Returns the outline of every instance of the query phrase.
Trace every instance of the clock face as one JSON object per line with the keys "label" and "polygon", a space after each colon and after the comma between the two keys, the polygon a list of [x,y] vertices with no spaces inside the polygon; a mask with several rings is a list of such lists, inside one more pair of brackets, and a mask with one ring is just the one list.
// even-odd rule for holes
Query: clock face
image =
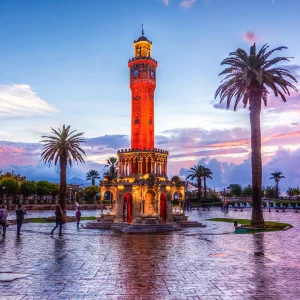
{"label": "clock face", "polygon": [[136,68],[133,72],[133,76],[135,77],[138,76],[139,72]]}
{"label": "clock face", "polygon": [[155,77],[155,73],[152,69],[150,72],[151,77],[154,78]]}

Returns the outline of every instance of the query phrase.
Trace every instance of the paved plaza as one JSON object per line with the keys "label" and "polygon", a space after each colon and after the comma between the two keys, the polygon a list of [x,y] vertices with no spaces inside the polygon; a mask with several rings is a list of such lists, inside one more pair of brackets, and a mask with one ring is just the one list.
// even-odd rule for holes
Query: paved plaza
{"label": "paved plaza", "polygon": [[[11,272],[30,275],[13,281],[0,281],[0,300],[35,299],[220,299],[264,299],[300,299],[300,286],[299,236],[300,214],[293,212],[265,213],[266,220],[285,221],[291,223],[296,227],[287,231],[253,234],[234,234],[232,224],[205,221],[206,218],[225,216],[223,212],[216,210],[212,211],[192,211],[190,218],[208,224],[207,228],[188,229],[178,233],[159,235],[129,235],[108,231],[95,231],[76,228],[75,222],[64,225],[64,237],[58,237],[57,231],[53,238],[49,234],[53,224],[23,224],[23,236],[17,238],[14,226],[9,226],[6,239],[0,238],[1,272]],[[242,212],[228,212],[227,217],[250,218],[250,210]],[[82,214],[92,214],[97,212],[85,212]]]}

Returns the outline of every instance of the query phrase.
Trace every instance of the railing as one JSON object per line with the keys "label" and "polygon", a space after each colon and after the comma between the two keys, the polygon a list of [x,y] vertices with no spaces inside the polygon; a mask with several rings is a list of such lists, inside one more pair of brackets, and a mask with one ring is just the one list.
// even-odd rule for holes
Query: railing
{"label": "railing", "polygon": [[130,148],[128,149],[122,149],[117,151],[118,155],[120,153],[139,152],[153,152],[167,154],[168,156],[169,152],[168,151],[161,149],[156,148],[150,149],[151,148],[147,149],[146,148],[142,149],[134,149]]}
{"label": "railing", "polygon": [[138,60],[145,59],[150,60],[157,64],[157,61],[151,57],[147,56],[137,56],[139,57],[134,57],[130,59],[129,58],[129,62],[137,61]]}

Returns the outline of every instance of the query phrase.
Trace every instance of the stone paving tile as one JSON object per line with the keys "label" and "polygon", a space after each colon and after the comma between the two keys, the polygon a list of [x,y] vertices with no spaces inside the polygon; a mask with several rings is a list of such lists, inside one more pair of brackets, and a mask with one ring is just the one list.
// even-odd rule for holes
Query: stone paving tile
{"label": "stone paving tile", "polygon": [[[24,224],[23,235],[17,239],[13,226],[9,227],[5,240],[0,238],[1,271],[31,274],[31,276],[9,282],[0,282],[0,300],[61,299],[105,299],[188,300],[192,299],[217,300],[238,300],[242,299],[265,300],[300,300],[300,277],[299,246],[296,238],[300,232],[300,217],[290,213],[278,217],[282,221],[293,222],[297,227],[287,231],[249,235],[237,235],[233,234],[217,235],[213,234],[209,235],[209,231],[227,232],[233,229],[231,224],[222,225],[211,223],[204,230],[208,235],[186,235],[182,232],[169,235],[122,235],[100,231],[77,230],[75,225],[71,223],[64,225],[64,237],[49,236],[52,225],[46,224]],[[204,216],[203,212],[197,212],[191,217],[204,222],[199,216]],[[209,212],[208,217],[219,216],[220,212]],[[194,229],[187,232],[199,233],[204,231]],[[247,218],[246,213],[240,214],[239,218]]]}

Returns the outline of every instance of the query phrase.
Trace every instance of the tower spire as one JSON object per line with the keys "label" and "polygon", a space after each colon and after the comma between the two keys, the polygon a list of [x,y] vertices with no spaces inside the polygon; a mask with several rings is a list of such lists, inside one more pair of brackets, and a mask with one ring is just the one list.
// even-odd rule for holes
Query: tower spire
{"label": "tower spire", "polygon": [[142,26],[142,36],[144,36],[144,32],[143,23]]}

